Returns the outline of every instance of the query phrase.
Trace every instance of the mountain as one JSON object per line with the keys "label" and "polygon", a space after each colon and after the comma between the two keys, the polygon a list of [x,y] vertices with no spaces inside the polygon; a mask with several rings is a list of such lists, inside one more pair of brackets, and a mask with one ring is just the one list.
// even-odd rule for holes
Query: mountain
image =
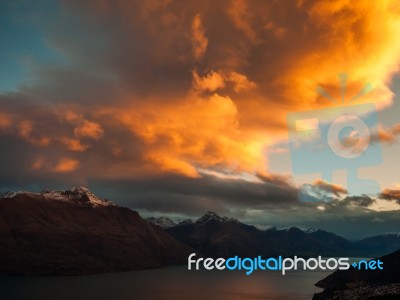
{"label": "mountain", "polygon": [[161,228],[166,229],[177,225],[173,220],[167,217],[151,217],[144,219],[148,222],[161,227]]}
{"label": "mountain", "polygon": [[182,219],[184,220],[180,220],[177,225],[194,224],[192,223],[194,222],[190,219]]}
{"label": "mountain", "polygon": [[248,255],[260,255],[261,251],[265,249],[265,246],[260,238],[260,231],[253,226],[243,224],[234,219],[230,219],[225,217],[221,217],[214,212],[209,212],[192,224],[181,224],[177,226],[169,228],[166,231],[178,240],[189,245],[193,248],[206,255],[212,257],[226,257],[233,254],[241,256]]}
{"label": "mountain", "polygon": [[181,224],[166,229],[166,231],[179,241],[187,244],[205,255],[212,257],[247,256],[275,256],[279,255],[286,256],[316,256],[320,255],[325,256],[354,255],[356,251],[355,247],[345,239],[334,234],[321,230],[306,232],[295,227],[282,230],[272,228],[265,230],[261,230],[253,226],[244,224],[235,219],[220,216],[213,212],[209,212],[191,224]]}
{"label": "mountain", "polygon": [[360,270],[352,268],[344,271],[337,271],[317,283],[316,286],[324,288],[323,292],[314,295],[313,300],[331,300],[335,299],[348,300],[353,300],[358,299],[369,300],[400,299],[400,278],[399,274],[400,266],[400,250],[380,258],[379,258],[383,263],[383,270]]}
{"label": "mountain", "polygon": [[400,249],[400,233],[387,233],[378,235],[365,238],[355,243],[356,246],[361,250],[365,251],[368,257],[374,257],[382,255],[382,253],[390,253]]}
{"label": "mountain", "polygon": [[209,222],[214,222],[214,221],[218,222],[222,222],[239,223],[239,222],[237,219],[231,218],[225,216],[221,216],[214,212],[210,211],[208,211],[205,215],[199,218],[195,223],[195,224],[200,225],[204,225]]}
{"label": "mountain", "polygon": [[159,226],[164,229],[165,229],[179,225],[186,224],[191,224],[194,222],[190,219],[183,219],[179,220],[176,222],[173,220],[167,217],[162,216],[160,217],[149,217],[145,219],[148,222],[155,225]]}
{"label": "mountain", "polygon": [[291,256],[295,255],[308,257],[321,255],[322,256],[337,256],[354,255],[356,251],[355,247],[347,240],[333,233],[322,230],[305,231],[295,227],[289,227],[291,228],[281,230],[274,228],[268,229],[264,231],[264,237],[270,245],[274,245],[278,254],[285,256]]}
{"label": "mountain", "polygon": [[0,197],[0,274],[38,274],[42,275],[83,274],[161,267],[167,265],[185,263],[188,256],[193,250],[171,237],[160,227],[150,224],[140,217],[138,213],[127,208],[120,207],[107,200],[97,198],[89,189],[81,187],[63,191],[45,191],[41,193],[20,192],[7,194]]}

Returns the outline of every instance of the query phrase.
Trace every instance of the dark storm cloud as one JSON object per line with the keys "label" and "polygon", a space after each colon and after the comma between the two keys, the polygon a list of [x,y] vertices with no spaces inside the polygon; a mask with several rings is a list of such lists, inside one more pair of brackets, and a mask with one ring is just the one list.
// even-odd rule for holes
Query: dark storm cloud
{"label": "dark storm cloud", "polygon": [[348,196],[339,202],[340,205],[355,205],[363,207],[367,207],[371,205],[377,201],[374,199],[373,199],[367,195],[362,195],[360,196]]}
{"label": "dark storm cloud", "polygon": [[[292,187],[283,187],[272,183],[260,182],[252,182],[241,179],[223,179],[208,175],[204,175],[200,178],[189,178],[181,176],[156,176],[139,178],[135,180],[113,182],[112,180],[105,182],[92,182],[92,185],[102,193],[112,196],[113,191],[117,190],[116,200],[123,205],[138,209],[157,210],[168,213],[175,212],[176,207],[180,207],[178,211],[183,212],[182,207],[187,205],[188,213],[192,214],[195,213],[200,214],[205,210],[215,209],[220,212],[227,211],[229,207],[255,208],[282,207],[293,205],[298,205],[297,196],[297,190]],[[161,205],[162,200],[169,204],[165,205]],[[193,203],[194,207],[190,207],[189,203]],[[202,202],[201,206],[198,202]]]}

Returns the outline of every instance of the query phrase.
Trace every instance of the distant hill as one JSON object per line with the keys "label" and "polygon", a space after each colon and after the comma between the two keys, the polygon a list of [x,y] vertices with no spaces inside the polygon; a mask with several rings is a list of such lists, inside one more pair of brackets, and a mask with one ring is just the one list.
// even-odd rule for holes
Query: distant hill
{"label": "distant hill", "polygon": [[115,205],[109,201],[98,198],[86,188],[75,188],[65,191],[47,191],[40,193],[31,193],[27,192],[9,193],[0,197],[0,274],[38,274],[42,275],[83,274],[116,271],[123,271],[146,268],[153,268],[168,265],[185,263],[188,256],[193,250],[173,238],[158,226],[150,224],[140,217],[137,212]]}
{"label": "distant hill", "polygon": [[384,254],[390,253],[400,249],[400,233],[386,233],[384,234],[378,235],[365,238],[355,243],[356,247],[360,248],[360,251],[364,251],[368,257],[375,257],[380,256]]}
{"label": "distant hill", "polygon": [[261,255],[306,256],[346,256],[369,257],[380,256],[400,249],[400,234],[392,233],[369,237],[357,242],[351,242],[333,233],[322,230],[304,230],[294,227],[284,229],[270,228],[263,230],[251,225],[244,224],[235,219],[222,216],[210,211],[196,221],[177,224],[164,227],[168,233],[178,240],[209,256],[216,257],[225,257],[237,255],[248,256]]}
{"label": "distant hill", "polygon": [[359,250],[351,243],[345,239],[332,233],[321,230],[305,231],[295,227],[281,230],[275,228],[271,228],[266,230],[260,230],[253,226],[244,224],[235,219],[220,216],[213,212],[208,212],[194,223],[188,224],[182,224],[167,228],[166,231],[178,240],[203,253],[208,256],[215,257],[227,257],[236,255],[243,256],[272,256],[276,255],[291,256],[295,255],[302,256],[339,256],[343,255],[350,256],[360,255]]}

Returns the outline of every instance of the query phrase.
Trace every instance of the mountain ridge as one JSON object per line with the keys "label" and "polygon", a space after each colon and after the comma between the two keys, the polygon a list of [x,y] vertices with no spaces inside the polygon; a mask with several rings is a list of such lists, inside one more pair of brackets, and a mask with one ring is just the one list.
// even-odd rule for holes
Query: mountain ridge
{"label": "mountain ridge", "polygon": [[15,275],[65,275],[84,274],[152,268],[185,263],[188,255],[195,251],[186,245],[177,241],[160,228],[147,222],[136,212],[128,208],[121,207],[93,196],[89,190],[73,188],[65,191],[34,193],[20,192],[0,199],[0,274]]}
{"label": "mountain ridge", "polygon": [[[177,223],[167,218],[150,218],[144,219],[135,211],[117,205],[106,199],[97,198],[88,188],[80,187],[67,190],[45,190],[39,193],[25,192],[13,192],[0,196],[0,274],[51,275],[85,274],[159,267],[186,263],[188,255],[193,252],[213,257],[244,256],[299,256],[308,257],[320,255],[325,256],[364,256],[381,251],[379,247],[382,238],[386,240],[385,252],[392,249],[391,239],[398,238],[398,234],[385,234],[365,239],[358,244],[353,243],[333,233],[320,229],[302,229],[295,227],[280,229],[273,227],[265,229],[242,223],[236,219],[219,215],[215,212],[209,211],[195,221],[185,220]],[[363,248],[369,247],[370,253]],[[161,221],[162,224],[153,224]]]}
{"label": "mountain ridge", "polygon": [[[313,256],[317,255],[330,256],[347,256],[372,257],[386,254],[394,251],[400,249],[400,244],[397,240],[397,235],[384,234],[354,242],[348,240],[334,233],[321,229],[302,229],[293,226],[282,229],[272,227],[265,229],[260,229],[253,225],[242,223],[236,219],[218,215],[217,213],[209,211],[190,224],[177,224],[164,229],[176,239],[205,254],[211,256],[222,256],[227,257],[241,254],[246,256],[263,254],[291,256],[295,255],[306,256]],[[381,236],[386,239],[385,247],[381,249]],[[252,250],[243,245],[252,245]]]}

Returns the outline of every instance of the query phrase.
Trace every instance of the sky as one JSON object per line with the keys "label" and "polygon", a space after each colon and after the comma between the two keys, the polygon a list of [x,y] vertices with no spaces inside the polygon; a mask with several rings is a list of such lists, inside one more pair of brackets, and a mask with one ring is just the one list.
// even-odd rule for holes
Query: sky
{"label": "sky", "polygon": [[[83,185],[118,204],[137,210],[144,216],[163,215],[178,219],[199,217],[209,210],[261,226],[321,228],[353,238],[398,230],[400,223],[399,137],[400,133],[399,111],[400,5],[395,1],[256,1],[135,1],[121,0],[41,1],[5,0],[0,3],[0,191],[57,189]],[[361,131],[351,129],[345,137],[353,159],[339,158],[321,143],[336,118],[348,114],[349,106],[368,126]],[[309,128],[292,138],[289,122],[294,116]],[[320,131],[310,130],[317,117]],[[353,99],[368,83],[365,93]],[[362,109],[366,103],[372,103],[374,108]]]}

